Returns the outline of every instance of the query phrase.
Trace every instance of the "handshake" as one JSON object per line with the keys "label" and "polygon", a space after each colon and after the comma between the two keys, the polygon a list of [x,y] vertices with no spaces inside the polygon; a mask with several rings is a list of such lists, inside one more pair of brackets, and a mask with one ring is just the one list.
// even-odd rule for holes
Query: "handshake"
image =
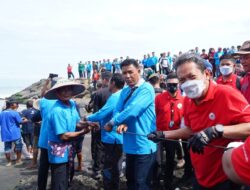
{"label": "handshake", "polygon": [[83,130],[87,131],[85,133],[91,132],[89,131],[92,130],[95,132],[99,130],[100,130],[100,126],[98,122],[81,121],[80,121],[77,125],[78,126],[76,126],[78,130]]}

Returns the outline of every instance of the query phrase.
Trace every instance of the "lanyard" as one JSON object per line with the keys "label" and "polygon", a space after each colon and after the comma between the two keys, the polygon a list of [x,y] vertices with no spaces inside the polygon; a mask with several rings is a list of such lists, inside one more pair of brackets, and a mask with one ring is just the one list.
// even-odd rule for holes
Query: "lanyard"
{"label": "lanyard", "polygon": [[171,129],[174,125],[174,102],[171,102],[170,105],[170,119],[169,126]]}

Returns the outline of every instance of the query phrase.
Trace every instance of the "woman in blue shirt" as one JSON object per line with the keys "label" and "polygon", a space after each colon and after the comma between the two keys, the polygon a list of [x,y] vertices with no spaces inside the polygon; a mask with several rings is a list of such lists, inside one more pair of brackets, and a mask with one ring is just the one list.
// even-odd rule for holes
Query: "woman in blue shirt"
{"label": "woman in blue shirt", "polygon": [[82,127],[79,115],[77,111],[76,106],[73,100],[71,100],[72,97],[84,91],[84,86],[75,82],[63,79],[61,79],[45,94],[45,98],[50,99],[57,99],[51,110],[51,114],[49,119],[48,132],[48,153],[49,161],[51,165],[52,187],[53,190],[67,190],[69,184],[68,177],[71,158],[73,158],[72,155],[71,143],[73,139],[86,133],[89,132],[89,128],[84,128],[76,132],[76,126]]}

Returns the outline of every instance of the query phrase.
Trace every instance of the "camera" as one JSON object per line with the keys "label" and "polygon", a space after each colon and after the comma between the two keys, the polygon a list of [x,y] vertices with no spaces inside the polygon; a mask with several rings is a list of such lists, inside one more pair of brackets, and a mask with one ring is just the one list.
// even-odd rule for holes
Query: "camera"
{"label": "camera", "polygon": [[49,79],[50,77],[51,79],[59,76],[57,75],[59,74],[50,73],[49,75]]}

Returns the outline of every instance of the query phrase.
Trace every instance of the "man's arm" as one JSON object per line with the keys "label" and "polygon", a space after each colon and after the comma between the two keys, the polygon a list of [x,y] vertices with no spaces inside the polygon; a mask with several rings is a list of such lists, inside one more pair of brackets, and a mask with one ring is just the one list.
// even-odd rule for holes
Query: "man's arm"
{"label": "man's arm", "polygon": [[45,93],[49,90],[49,85],[51,81],[51,80],[52,79],[48,78],[45,83],[41,91],[41,97],[44,97]]}
{"label": "man's arm", "polygon": [[87,117],[87,119],[88,121],[97,122],[104,119],[104,118],[108,116],[108,115],[113,113],[113,111],[115,104],[114,105],[112,97],[110,97],[104,106],[97,112]]}
{"label": "man's arm", "polygon": [[250,123],[243,123],[234,125],[226,126],[222,127],[224,128],[223,133],[223,137],[232,139],[245,138],[249,136],[250,136]]}
{"label": "man's arm", "polygon": [[193,131],[188,127],[184,127],[176,130],[168,131],[164,131],[163,133],[165,138],[168,139],[186,139],[190,138],[190,137],[193,133]]}
{"label": "man's arm", "polygon": [[81,130],[76,132],[67,132],[60,135],[60,139],[64,141],[68,141],[77,137],[85,134],[89,132],[90,130],[89,128],[85,128]]}
{"label": "man's arm", "polygon": [[147,89],[144,89],[139,92],[137,96],[137,97],[133,99],[133,100],[124,110],[117,114],[116,114],[112,120],[116,126],[117,125],[121,124],[126,120],[130,118],[135,117],[136,117],[145,111],[150,104],[154,101],[154,97],[152,93]]}

